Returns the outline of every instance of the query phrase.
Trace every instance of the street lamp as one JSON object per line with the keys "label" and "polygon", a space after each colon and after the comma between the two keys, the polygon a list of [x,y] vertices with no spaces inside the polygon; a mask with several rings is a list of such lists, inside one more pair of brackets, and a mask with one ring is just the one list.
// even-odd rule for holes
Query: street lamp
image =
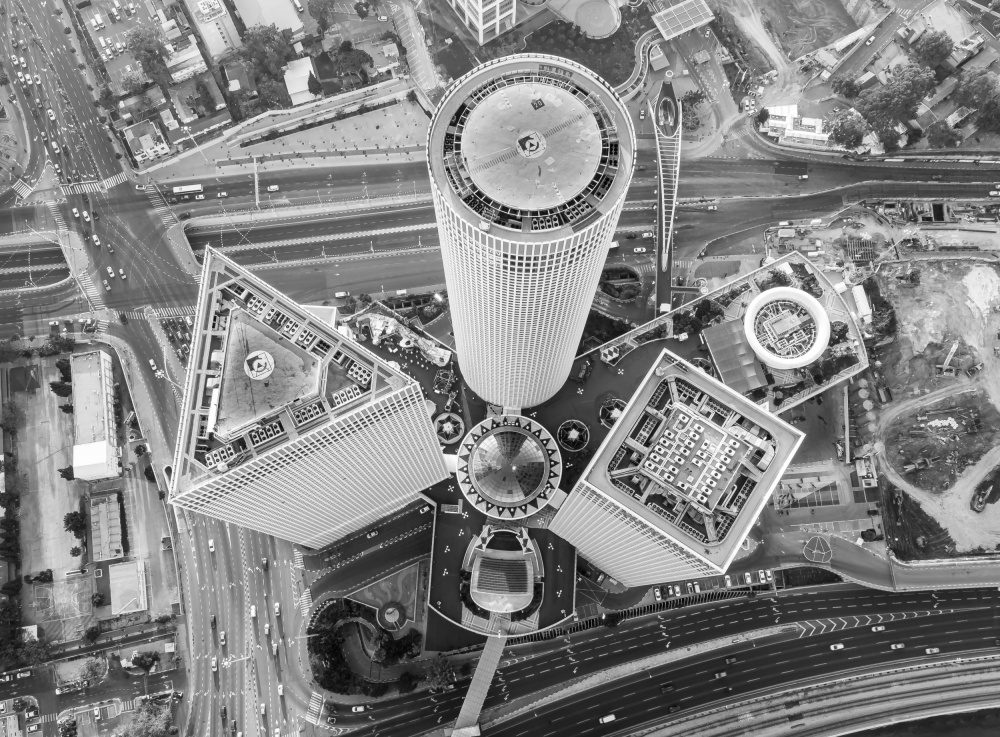
{"label": "street lamp", "polygon": [[186,133],[189,139],[201,155],[207,164],[209,163],[207,158],[197,142],[194,138],[192,134],[192,129],[188,126],[182,126],[181,129],[184,133]]}

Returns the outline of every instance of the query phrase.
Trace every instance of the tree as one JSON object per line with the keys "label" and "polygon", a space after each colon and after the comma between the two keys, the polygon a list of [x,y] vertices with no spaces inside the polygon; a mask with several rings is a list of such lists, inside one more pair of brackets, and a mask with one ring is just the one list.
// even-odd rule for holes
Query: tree
{"label": "tree", "polygon": [[867,127],[863,118],[851,110],[839,112],[830,123],[830,140],[837,144],[846,148],[855,148],[862,144],[864,136],[867,132]]}
{"label": "tree", "polygon": [[924,33],[913,46],[912,50],[917,59],[932,67],[940,63],[952,53],[954,46],[953,40],[947,32],[941,30]]}
{"label": "tree", "polygon": [[152,466],[146,466],[144,471],[144,475],[149,482],[156,483],[155,475]]}
{"label": "tree", "polygon": [[153,24],[144,24],[135,26],[125,34],[126,45],[134,57],[141,65],[144,74],[150,78],[155,79],[167,76],[167,69],[165,61],[168,55],[163,39],[158,26]]}
{"label": "tree", "polygon": [[321,84],[313,72],[310,72],[307,82],[308,91],[315,96],[321,96],[323,92],[322,86]]}
{"label": "tree", "polygon": [[20,348],[14,345],[14,341],[10,340],[0,341],[0,363],[8,363],[18,358],[21,352]]}
{"label": "tree", "polygon": [[71,383],[72,377],[71,363],[69,359],[65,358],[62,358],[57,360],[55,364],[60,373],[63,382],[67,383]]}
{"label": "tree", "polygon": [[291,100],[286,87],[282,81],[265,78],[258,80],[258,96],[256,99],[256,106],[263,110],[288,108],[291,107]]}
{"label": "tree", "polygon": [[915,118],[918,102],[936,86],[934,74],[930,69],[912,64],[907,64],[897,68],[894,78],[886,85],[866,90],[858,96],[855,107],[881,139],[883,144],[898,137],[893,131],[900,121]]}
{"label": "tree", "polygon": [[409,89],[406,95],[406,100],[411,103],[418,103],[418,95],[414,89]]}
{"label": "tree", "polygon": [[135,447],[134,452],[137,458],[140,459],[147,454],[147,450],[146,445],[140,444]]}
{"label": "tree", "polygon": [[67,403],[62,405],[58,405],[61,411],[67,414],[71,414],[74,412],[74,408],[71,403]]}
{"label": "tree", "polygon": [[106,663],[92,656],[85,661],[80,671],[80,679],[88,681],[92,685],[96,684],[106,671]]}
{"label": "tree", "polygon": [[25,425],[26,416],[23,408],[13,400],[8,400],[2,404],[2,413],[0,413],[0,426],[7,434],[16,434],[18,429]]}
{"label": "tree", "polygon": [[83,637],[84,640],[91,644],[95,643],[99,637],[101,633],[99,625],[93,625],[85,630]]}
{"label": "tree", "polygon": [[984,130],[994,132],[1000,132],[1000,98],[993,98],[984,103],[979,110],[976,120],[978,126]]}
{"label": "tree", "polygon": [[53,580],[53,574],[52,569],[46,569],[38,574],[35,578],[35,583],[51,583]]}
{"label": "tree", "polygon": [[70,554],[74,557],[78,557],[82,554],[82,550],[80,546],[75,546],[70,549]]}
{"label": "tree", "polygon": [[359,1],[360,2],[356,2],[353,7],[357,13],[360,19],[364,20],[368,16],[369,12],[367,3],[363,2]]}
{"label": "tree", "polygon": [[337,74],[344,75],[353,73],[358,75],[363,81],[367,81],[367,68],[373,65],[373,59],[367,52],[354,48],[350,41],[344,41],[337,53],[332,58]]}
{"label": "tree", "polygon": [[171,713],[169,706],[147,701],[136,707],[127,722],[118,727],[113,734],[113,737],[168,737],[170,730]]}
{"label": "tree", "polygon": [[5,86],[9,84],[10,80],[8,76],[4,71],[0,71],[0,84]]}
{"label": "tree", "polygon": [[81,511],[73,511],[68,513],[64,517],[64,528],[76,537],[81,539],[85,537],[87,528],[86,519]]}
{"label": "tree", "polygon": [[358,295],[357,299],[360,304],[366,306],[372,303],[372,298],[367,293],[363,293]]}
{"label": "tree", "polygon": [[60,476],[66,480],[72,481],[75,477],[72,466],[68,466],[60,469],[58,469]]}
{"label": "tree", "polygon": [[456,673],[454,667],[440,652],[432,661],[427,676],[431,691],[435,692],[447,689],[456,679]]}
{"label": "tree", "polygon": [[54,381],[49,383],[51,391],[60,397],[66,398],[72,394],[72,389],[71,385],[61,381]]}
{"label": "tree", "polygon": [[307,4],[309,15],[317,21],[321,34],[325,34],[325,31],[329,28],[330,22],[329,15],[335,11],[335,6],[336,0],[310,0]]}
{"label": "tree", "polygon": [[103,594],[99,592],[95,592],[92,596],[92,602],[93,606],[97,607],[102,606],[105,602],[105,598]]}
{"label": "tree", "polygon": [[295,56],[291,44],[291,31],[287,29],[280,30],[273,24],[266,26],[258,24],[248,28],[243,37],[243,46],[239,52],[242,59],[250,64],[257,77],[265,77],[270,81],[279,81],[283,83],[283,67]]}
{"label": "tree", "polygon": [[142,92],[146,84],[146,80],[143,74],[136,70],[123,73],[120,80],[122,88],[126,94],[131,96],[136,95]]}
{"label": "tree", "polygon": [[688,110],[692,110],[706,101],[706,94],[700,89],[694,89],[696,90],[691,90],[684,94],[681,99],[683,109]]}
{"label": "tree", "polygon": [[160,656],[159,652],[153,651],[138,651],[132,658],[131,662],[132,666],[137,667],[148,673],[153,666],[160,661]]}
{"label": "tree", "polygon": [[36,666],[44,664],[50,659],[51,653],[49,644],[45,640],[33,638],[22,642],[19,651],[20,658],[23,663],[30,666]]}
{"label": "tree", "polygon": [[925,132],[930,148],[943,148],[956,147],[962,141],[962,137],[960,133],[949,125],[947,121],[939,120],[930,125]]}
{"label": "tree", "polygon": [[215,112],[217,103],[210,89],[204,80],[198,80],[195,85],[195,89],[197,96],[198,103],[202,108],[207,116]]}
{"label": "tree", "polygon": [[20,594],[24,582],[20,579],[12,579],[0,586],[0,593],[1,593],[8,597],[14,597]]}
{"label": "tree", "polygon": [[758,125],[762,125],[766,124],[769,119],[770,114],[767,108],[762,108],[757,114],[755,118]]}
{"label": "tree", "polygon": [[974,70],[964,71],[959,79],[958,85],[952,95],[953,100],[960,106],[964,106],[973,109],[981,109],[988,101],[997,97],[1000,92],[997,75],[985,68],[979,68]]}
{"label": "tree", "polygon": [[862,90],[854,80],[842,77],[834,77],[831,81],[831,88],[834,93],[849,99],[857,97]]}
{"label": "tree", "polygon": [[406,694],[415,690],[421,679],[418,675],[405,671],[400,676],[398,682],[398,687],[401,694]]}

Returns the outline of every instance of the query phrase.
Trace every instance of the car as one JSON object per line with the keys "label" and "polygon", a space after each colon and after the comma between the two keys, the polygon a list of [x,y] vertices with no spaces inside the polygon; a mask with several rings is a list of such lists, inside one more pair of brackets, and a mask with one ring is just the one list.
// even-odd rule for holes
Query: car
{"label": "car", "polygon": [[905,644],[903,643],[893,643],[890,647],[891,650],[897,650],[905,648]]}
{"label": "car", "polygon": [[279,190],[279,186],[277,185],[269,185],[266,190],[268,192],[278,192]]}
{"label": "car", "polygon": [[270,626],[269,622],[266,622],[264,626],[264,632],[265,636],[269,636],[270,634]]}
{"label": "car", "polygon": [[[256,618],[257,614],[256,606],[252,605],[250,608],[250,614],[251,618]],[[267,625],[265,625],[266,629]]]}
{"label": "car", "polygon": [[644,107],[640,109],[639,115],[639,119],[641,120],[645,120],[646,114],[646,110]]}
{"label": "car", "polygon": [[799,175],[798,178],[800,180],[808,180],[810,176],[806,175]]}
{"label": "car", "polygon": [[281,737],[281,731],[280,727],[274,727],[273,737]]}
{"label": "car", "polygon": [[767,582],[769,583],[773,582],[773,574],[771,570],[767,568],[764,572],[766,577]]}
{"label": "car", "polygon": [[731,588],[732,586],[732,582],[731,578],[727,573],[724,577],[724,581],[726,589],[727,588]]}
{"label": "car", "polygon": [[127,278],[126,274],[122,268],[119,269],[119,274],[121,278],[121,279],[126,280]]}
{"label": "car", "polygon": [[48,117],[50,121],[55,121],[55,115],[52,109],[50,107],[46,112]]}
{"label": "car", "polygon": [[[214,539],[209,539],[208,543],[208,547],[209,551],[213,553],[215,552],[215,548]],[[151,365],[152,364],[152,360],[150,360]]]}
{"label": "car", "polygon": [[138,191],[144,191],[146,190],[146,186],[141,184],[136,184],[134,188]]}
{"label": "car", "polygon": [[738,662],[738,658],[735,656],[729,656],[731,657],[727,657],[725,661],[727,665],[729,665],[734,664]]}
{"label": "car", "polygon": [[424,505],[424,506],[420,508],[419,512],[420,514],[424,514],[430,512],[432,508],[431,507],[430,505]]}
{"label": "car", "polygon": [[279,683],[277,687],[277,692],[279,696],[283,696],[283,684]]}
{"label": "car", "polygon": [[212,614],[211,617],[210,624],[212,629],[215,629],[217,625],[217,619],[215,614]]}
{"label": "car", "polygon": [[940,180],[942,179],[942,175],[940,174],[935,174],[930,178],[933,180]]}
{"label": "car", "polygon": [[48,139],[48,135],[46,131],[42,130],[41,132],[40,130],[40,135],[43,141],[47,141]]}
{"label": "car", "polygon": [[673,683],[664,683],[666,684],[661,684],[660,689],[661,693],[665,693],[674,691],[675,687]]}
{"label": "car", "polygon": [[873,35],[866,41],[865,46],[871,45],[873,44],[877,36]]}
{"label": "car", "polygon": [[217,199],[218,198],[227,198],[229,193],[225,192],[220,192],[216,194]]}
{"label": "car", "polygon": [[841,643],[837,643],[830,645],[830,650],[832,651],[836,651],[844,649],[844,645]]}
{"label": "car", "polygon": [[648,250],[647,249],[643,247],[635,247],[633,250],[634,253],[644,253]]}
{"label": "car", "polygon": [[662,596],[661,592],[660,587],[654,587],[653,592],[654,592],[654,596],[656,601],[659,602],[662,600]]}
{"label": "car", "polygon": [[25,732],[29,733],[39,732],[41,724],[35,723],[27,726]]}
{"label": "car", "polygon": [[876,625],[871,628],[871,631],[876,632],[881,632],[886,630],[884,629],[886,629],[884,625]]}
{"label": "car", "polygon": [[12,64],[14,67],[18,66],[18,58],[16,55],[12,54],[11,56]]}
{"label": "car", "polygon": [[225,722],[227,718],[227,710],[225,705],[220,706],[220,716],[223,722]]}
{"label": "car", "polygon": [[278,644],[277,640],[271,642],[272,648],[272,655],[277,656]]}
{"label": "car", "polygon": [[101,242],[99,238],[95,233],[92,237],[92,241],[96,246],[100,246]]}
{"label": "car", "polygon": [[13,676],[9,674],[5,674],[2,676],[0,676],[0,682],[8,682],[13,681]]}
{"label": "car", "polygon": [[989,198],[990,197],[1000,197],[1000,190],[993,190],[988,193]]}
{"label": "car", "polygon": [[41,85],[41,81],[40,76],[36,74],[35,76],[34,74],[34,80],[35,84],[40,86]]}
{"label": "car", "polygon": [[634,233],[629,233],[626,235],[626,239],[636,239],[637,237],[638,236]]}
{"label": "car", "polygon": [[83,220],[86,222],[90,222],[91,220],[89,212],[83,209],[82,214]]}
{"label": "car", "polygon": [[73,207],[71,211],[73,215],[76,219],[80,217],[80,211],[75,207]]}
{"label": "car", "polygon": [[600,724],[604,724],[609,723],[615,720],[616,718],[614,714],[610,714],[600,718],[599,721]]}
{"label": "car", "polygon": [[744,578],[746,585],[752,585],[753,583],[752,577],[750,572],[745,572],[744,577]]}
{"label": "car", "polygon": [[380,22],[388,22],[389,20],[388,16],[384,15],[377,15],[377,20]]}
{"label": "car", "polygon": [[669,713],[674,713],[678,711],[682,708],[680,704],[674,704],[669,707],[668,712]]}
{"label": "car", "polygon": [[[148,362],[151,368],[154,372],[158,370],[155,362],[153,359],[148,359]],[[214,541],[209,539],[209,549],[214,551]]]}
{"label": "car", "polygon": [[217,657],[213,657],[211,661],[211,667],[213,672],[217,672],[218,670],[218,661]]}
{"label": "car", "polygon": [[726,671],[719,671],[714,673],[714,679],[717,679],[716,680],[725,678],[727,675]]}
{"label": "car", "polygon": [[224,631],[220,631],[220,638],[219,636],[220,645],[225,646],[226,644],[226,631],[222,630]]}
{"label": "car", "polygon": [[106,279],[102,281],[103,285],[106,291],[111,291],[111,287]]}
{"label": "car", "polygon": [[336,717],[332,716],[328,716],[326,720],[328,724],[336,724]]}
{"label": "car", "polygon": [[18,71],[17,73],[18,81],[23,84],[25,83],[25,79],[24,75],[20,72]]}
{"label": "car", "polygon": [[93,711],[95,721],[100,720],[101,718],[101,711],[100,707],[95,707]]}
{"label": "car", "polygon": [[360,713],[365,711],[369,708],[365,705],[357,705],[352,707],[351,711],[354,713]]}
{"label": "car", "polygon": [[758,579],[760,583],[764,583],[766,580],[766,576],[764,570],[759,570],[758,573]]}
{"label": "car", "polygon": [[690,582],[686,584],[686,590],[688,595],[692,595],[694,592],[692,584]]}
{"label": "car", "polygon": [[379,534],[379,530],[375,529],[377,530],[372,530],[367,533],[366,536],[367,539],[371,539],[377,537]]}
{"label": "car", "polygon": [[19,60],[20,65],[22,69],[26,69],[27,68],[27,64],[25,59],[22,55]]}
{"label": "car", "polygon": [[109,277],[114,278],[115,274],[114,269],[110,266],[109,265],[106,269],[108,273]]}
{"label": "car", "polygon": [[280,617],[281,613],[281,606],[279,602],[275,602],[274,605],[274,612],[276,617]]}
{"label": "car", "polygon": [[260,713],[263,717],[266,713],[266,704],[262,702],[260,705]]}
{"label": "car", "polygon": [[642,232],[641,235],[642,238],[652,238],[654,234],[651,232]]}
{"label": "car", "polygon": [[109,242],[106,246],[108,252],[113,254],[115,252],[113,247]]}
{"label": "car", "polygon": [[269,569],[269,561],[267,557],[263,557],[261,562],[263,570],[266,571]]}
{"label": "car", "polygon": [[195,196],[195,200],[203,200],[205,199],[205,195],[203,194],[199,194]]}
{"label": "car", "polygon": [[674,585],[673,590],[674,588],[674,596],[679,597],[683,594],[679,585]]}
{"label": "car", "polygon": [[925,649],[925,653],[929,655],[936,654],[940,653],[940,649],[935,647],[931,647],[933,648],[927,648]]}
{"label": "car", "polygon": [[237,731],[237,720],[234,719],[231,723],[231,733],[235,734]]}
{"label": "car", "polygon": [[707,207],[707,211],[717,211],[718,209],[718,207],[714,205],[711,205]]}

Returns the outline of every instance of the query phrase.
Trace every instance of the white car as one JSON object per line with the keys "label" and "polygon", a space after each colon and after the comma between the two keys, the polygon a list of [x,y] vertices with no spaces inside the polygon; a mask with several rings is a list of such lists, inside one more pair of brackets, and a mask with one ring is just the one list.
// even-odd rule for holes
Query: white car
{"label": "white car", "polygon": [[808,180],[810,176],[806,175],[799,175],[798,178],[800,180]]}
{"label": "white car", "polygon": [[86,222],[90,222],[92,220],[88,211],[84,210],[82,213],[83,220]]}
{"label": "white car", "polygon": [[24,57],[22,56],[19,61],[22,68],[25,69],[27,68],[27,64]]}
{"label": "white car", "polygon": [[641,235],[642,238],[652,238],[654,234],[651,232],[642,232]]}
{"label": "white car", "polygon": [[257,614],[256,606],[254,605],[253,604],[250,608],[250,614],[251,618],[256,618]]}
{"label": "white car", "polygon": [[873,34],[866,42],[865,46],[871,45],[873,44],[876,38]]}
{"label": "white car", "polygon": [[119,270],[119,274],[120,276],[123,280],[127,279],[127,277],[123,269],[121,267]]}
{"label": "white car", "polygon": [[903,643],[893,643],[890,647],[891,650],[897,650],[905,648],[905,644]]}
{"label": "white car", "polygon": [[351,711],[354,713],[360,713],[365,711],[368,707],[364,705],[357,705],[359,706],[354,706]]}
{"label": "white car", "polygon": [[95,233],[92,237],[92,241],[96,246],[100,246],[101,242],[99,238]]}
{"label": "white car", "polygon": [[874,632],[881,632],[886,630],[885,626],[881,625],[876,625],[878,626],[874,626],[870,629]]}
{"label": "white car", "polygon": [[195,196],[195,200],[203,200],[205,199],[205,195],[203,194],[199,194]]}
{"label": "white car", "polygon": [[136,183],[135,188],[138,191],[145,191],[146,187],[145,185],[137,184]]}
{"label": "white car", "polygon": [[725,586],[727,589],[732,587],[732,582],[731,578],[727,573],[724,577]]}
{"label": "white car", "polygon": [[645,253],[647,249],[643,247],[637,247],[633,249],[634,253]]}
{"label": "white car", "polygon": [[274,605],[274,610],[275,616],[276,616],[280,617],[281,613],[281,607],[279,602],[275,602]]}
{"label": "white car", "polygon": [[17,67],[19,62],[18,61],[18,57],[12,53],[11,58],[13,67]]}
{"label": "white car", "polygon": [[220,192],[215,196],[218,198],[226,198],[228,197],[228,193],[226,192]]}
{"label": "white car", "polygon": [[744,578],[746,585],[752,585],[753,583],[752,577],[750,572],[745,572],[744,577]]}
{"label": "white car", "polygon": [[114,278],[115,274],[114,269],[110,266],[106,267],[107,272],[109,276],[109,277]]}
{"label": "white car", "polygon": [[213,553],[215,552],[215,548],[214,539],[209,539],[208,544],[209,551]]}
{"label": "white car", "polygon": [[260,713],[263,717],[266,713],[266,706],[263,702],[260,705]]}
{"label": "white car", "polygon": [[40,86],[41,85],[41,81],[40,76],[36,74],[35,76],[34,74],[34,80],[35,84]]}
{"label": "white car", "polygon": [[80,211],[75,207],[72,208],[72,213],[75,218],[79,218],[80,216]]}
{"label": "white car", "polygon": [[646,115],[646,111],[645,107],[640,109],[639,118],[641,120],[645,120]]}
{"label": "white car", "polygon": [[277,692],[279,696],[283,696],[283,684],[278,684],[277,688]]}
{"label": "white car", "polygon": [[718,207],[714,205],[711,205],[707,207],[707,211],[717,211]]}
{"label": "white car", "polygon": [[19,71],[15,74],[17,74],[18,81],[23,84],[25,83],[25,78],[23,74]]}
{"label": "white car", "polygon": [[993,190],[995,191],[990,191],[988,194],[989,197],[1000,197],[1000,190]]}
{"label": "white car", "polygon": [[[157,371],[157,367],[153,359],[149,359],[148,361],[151,368],[154,372]],[[210,550],[214,550],[214,541],[210,540],[209,543]]]}
{"label": "white car", "polygon": [[936,648],[927,648],[925,649],[925,653],[929,655],[934,654],[940,653],[940,649],[935,647]]}
{"label": "white car", "polygon": [[106,291],[111,291],[111,288],[107,280],[105,280],[107,279],[103,280],[103,285]]}
{"label": "white car", "polygon": [[758,579],[760,583],[764,583],[766,580],[766,576],[764,570],[759,570],[758,573]]}
{"label": "white car", "polygon": [[766,569],[765,572],[767,582],[769,583],[773,582],[773,575],[771,569]]}
{"label": "white car", "polygon": [[217,657],[213,657],[211,661],[211,665],[213,673],[218,671],[218,662]]}
{"label": "white car", "polygon": [[844,645],[841,643],[831,644],[830,648],[832,651],[836,651],[844,649]]}
{"label": "white car", "polygon": [[[265,623],[264,628],[264,632],[265,636],[269,636],[270,634],[270,625],[269,623]],[[254,610],[255,612],[255,607]]]}
{"label": "white car", "polygon": [[661,592],[660,587],[654,587],[653,592],[654,590],[654,596],[656,601],[659,602],[662,600],[662,596]]}

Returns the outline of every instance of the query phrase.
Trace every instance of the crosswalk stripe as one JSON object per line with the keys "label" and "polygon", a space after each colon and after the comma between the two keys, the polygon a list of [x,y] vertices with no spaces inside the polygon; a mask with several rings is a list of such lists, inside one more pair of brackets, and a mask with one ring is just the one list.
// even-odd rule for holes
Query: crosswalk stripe
{"label": "crosswalk stripe", "polygon": [[84,272],[78,276],[79,282],[90,300],[96,308],[101,309],[105,308],[103,295],[99,289],[94,285],[89,272]]}
{"label": "crosswalk stripe", "polygon": [[294,558],[294,568],[304,569],[304,565],[303,556],[300,551],[294,551],[293,560]]}
{"label": "crosswalk stripe", "polygon": [[33,190],[34,189],[21,179],[19,178],[14,181],[12,186],[16,194],[23,199],[30,195]]}
{"label": "crosswalk stripe", "polygon": [[306,588],[299,601],[299,606],[303,616],[307,616],[312,604],[312,598],[311,589]]}
{"label": "crosswalk stripe", "polygon": [[46,204],[51,213],[53,218],[57,225],[58,230],[63,231],[69,230],[61,212],[55,202],[47,201]]}
{"label": "crosswalk stripe", "polygon": [[119,172],[119,173],[105,179],[101,184],[102,188],[109,189],[128,180],[126,172]]}
{"label": "crosswalk stripe", "polygon": [[319,720],[321,715],[324,701],[323,696],[319,693],[314,691],[311,693],[306,720],[314,724],[319,724]]}
{"label": "crosswalk stripe", "polygon": [[95,181],[84,182],[69,184],[61,184],[60,187],[65,194],[79,194],[101,192],[105,191],[101,182]]}
{"label": "crosswalk stripe", "polygon": [[147,188],[145,191],[154,209],[161,220],[166,227],[171,227],[179,222],[171,209],[165,201],[161,194],[156,189]]}

